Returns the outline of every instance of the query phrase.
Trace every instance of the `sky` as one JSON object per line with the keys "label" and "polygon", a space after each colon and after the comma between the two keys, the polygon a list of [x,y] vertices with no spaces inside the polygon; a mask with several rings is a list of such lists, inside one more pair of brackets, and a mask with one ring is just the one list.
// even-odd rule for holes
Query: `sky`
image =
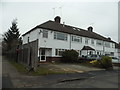
{"label": "sky", "polygon": [[93,31],[103,36],[107,37],[111,37],[111,39],[117,42],[118,42],[118,0],[106,0],[106,2],[101,0],[92,0],[92,2],[86,0],[84,1],[70,0],[69,2],[64,0],[50,1],[51,0],[43,1],[39,1],[39,2],[36,0],[25,1],[21,0],[21,2],[19,2],[16,0],[9,0],[11,1],[6,0],[2,0],[0,4],[0,15],[2,15],[0,18],[1,22],[0,23],[1,27],[0,25],[0,34],[2,34],[8,30],[11,25],[11,23],[13,20],[13,19],[17,18],[18,26],[21,35],[33,28],[37,25],[41,24],[49,20],[54,20],[55,15],[56,16],[60,16],[61,18],[61,23],[65,22],[66,26],[67,25],[78,27],[87,30],[88,27],[91,26],[93,27]]}

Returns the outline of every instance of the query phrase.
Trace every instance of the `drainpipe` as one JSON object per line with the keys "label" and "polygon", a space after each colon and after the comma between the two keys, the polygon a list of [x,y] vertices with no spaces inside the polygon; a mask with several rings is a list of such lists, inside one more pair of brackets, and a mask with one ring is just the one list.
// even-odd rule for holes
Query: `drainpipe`
{"label": "drainpipe", "polygon": [[105,55],[105,51],[104,42],[103,40],[103,55]]}
{"label": "drainpipe", "polygon": [[70,35],[70,51],[71,49],[71,33]]}

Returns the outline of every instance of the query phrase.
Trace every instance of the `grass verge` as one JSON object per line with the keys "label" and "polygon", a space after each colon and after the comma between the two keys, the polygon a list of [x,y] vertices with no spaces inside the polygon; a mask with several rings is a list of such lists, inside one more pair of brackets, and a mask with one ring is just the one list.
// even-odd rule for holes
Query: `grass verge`
{"label": "grass verge", "polygon": [[18,72],[23,73],[27,73],[28,72],[24,65],[23,65],[19,63],[17,63],[13,61],[9,61],[10,63],[11,64],[16,68]]}
{"label": "grass verge", "polygon": [[35,72],[33,71],[29,72],[30,75],[42,75],[55,74],[63,74],[67,72],[63,71],[54,71],[49,68],[45,67],[41,67],[37,68]]}
{"label": "grass verge", "polygon": [[71,73],[73,72],[68,72],[59,70],[55,71],[57,70],[51,70],[53,69],[43,66],[45,67],[41,66],[36,69],[36,71],[30,71],[29,73],[25,66],[19,63],[17,63],[13,61],[9,61],[17,70],[18,72],[22,74],[29,75],[37,76],[42,75],[55,74],[60,74]]}

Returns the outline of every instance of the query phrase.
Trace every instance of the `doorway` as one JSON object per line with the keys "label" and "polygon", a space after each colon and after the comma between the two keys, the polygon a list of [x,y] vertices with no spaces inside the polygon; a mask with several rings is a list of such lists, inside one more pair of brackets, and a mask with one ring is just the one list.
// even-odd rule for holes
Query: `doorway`
{"label": "doorway", "polygon": [[46,61],[46,56],[45,49],[41,49],[40,54],[40,61]]}

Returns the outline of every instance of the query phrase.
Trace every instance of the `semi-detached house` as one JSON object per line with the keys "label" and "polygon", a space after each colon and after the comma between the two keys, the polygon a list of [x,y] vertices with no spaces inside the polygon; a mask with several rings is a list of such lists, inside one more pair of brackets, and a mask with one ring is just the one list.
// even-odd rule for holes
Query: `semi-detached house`
{"label": "semi-detached house", "polygon": [[113,41],[109,38],[104,37],[101,35],[94,32],[92,27],[88,27],[88,30],[85,30],[80,28],[67,25],[63,24],[60,23],[61,19],[59,16],[56,16],[53,21],[50,20],[46,22],[39,25],[38,25],[29,31],[24,34],[23,35],[23,44],[34,41],[34,40],[38,39],[38,54],[39,60],[40,62],[44,62],[48,60],[56,60],[60,59],[61,55],[63,51],[72,49],[76,50],[79,54],[79,56],[87,55],[92,54],[96,54],[103,55],[108,54],[106,55],[116,56],[117,54],[115,49],[115,45],[114,41]]}

